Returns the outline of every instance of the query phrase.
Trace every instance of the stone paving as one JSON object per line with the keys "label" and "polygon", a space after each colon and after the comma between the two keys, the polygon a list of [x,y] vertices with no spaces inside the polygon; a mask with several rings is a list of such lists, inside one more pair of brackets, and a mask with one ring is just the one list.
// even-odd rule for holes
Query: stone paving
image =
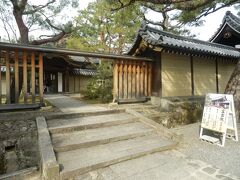
{"label": "stone paving", "polygon": [[56,94],[52,95],[45,95],[45,99],[58,108],[64,113],[71,113],[75,112],[78,113],[83,112],[100,111],[105,110],[107,109],[103,107],[98,105],[89,105],[82,102],[71,97],[60,94]]}
{"label": "stone paving", "polygon": [[[120,161],[111,161],[112,155],[117,153],[113,151],[115,147],[119,148],[118,152],[122,153],[125,157],[127,151],[129,153],[132,145],[136,144],[137,149],[148,149],[148,144],[141,140],[137,142],[133,142],[133,139],[127,140],[120,139],[112,144],[110,143],[89,149],[86,152],[82,149],[73,149],[70,151],[57,153],[57,156],[62,172],[67,171],[69,167],[74,169],[82,166],[86,168],[81,169],[81,175],[76,174],[71,177],[71,172],[61,177],[66,177],[66,179],[97,180],[125,179],[148,180],[148,179],[155,180],[161,179],[172,180],[177,179],[190,180],[194,179],[199,180],[218,179],[239,180],[240,176],[238,172],[240,159],[238,145],[234,142],[227,141],[226,147],[222,148],[199,141],[198,136],[198,125],[193,125],[171,130],[180,134],[184,134],[183,142],[174,150],[170,150],[162,152],[150,151],[139,156],[132,156],[130,153],[127,159],[120,159]],[[49,101],[54,104],[64,112],[83,112],[86,110],[90,111],[107,109],[100,106],[92,106],[81,104],[81,102],[74,102],[67,97],[60,96],[59,98],[53,98]],[[155,139],[150,141],[153,146],[158,145]],[[64,101],[69,103],[71,107],[60,104]],[[78,139],[70,136],[63,141],[67,142],[67,139]],[[57,143],[61,143],[57,137],[54,142]],[[103,155],[108,159],[101,159],[102,154]],[[105,136],[104,139],[108,139],[112,137]],[[99,163],[94,165],[97,159]],[[95,141],[91,141],[92,145],[96,142]],[[125,152],[124,148],[130,149]],[[142,137],[146,138],[152,134]],[[67,126],[63,122],[62,126]],[[224,161],[227,159],[232,159],[229,161]],[[84,166],[89,163],[90,166]],[[58,125],[57,121],[54,125]],[[97,136],[93,136],[97,140]],[[61,165],[65,164],[65,168]],[[134,150],[135,154],[138,151]],[[91,151],[95,152],[92,155]],[[114,132],[113,129],[110,134]],[[56,137],[59,135],[52,135]],[[86,170],[87,173],[83,174]],[[76,119],[72,121],[73,123]]]}

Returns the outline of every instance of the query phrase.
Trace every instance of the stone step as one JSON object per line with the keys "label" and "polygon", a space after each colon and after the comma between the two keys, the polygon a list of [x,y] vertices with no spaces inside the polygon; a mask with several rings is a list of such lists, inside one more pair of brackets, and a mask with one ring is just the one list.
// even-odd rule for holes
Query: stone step
{"label": "stone step", "polygon": [[56,153],[58,162],[59,162],[61,171],[60,172],[61,179],[65,179],[72,178],[78,175],[114,164],[124,161],[136,158],[152,153],[167,150],[175,147],[176,143],[166,139],[156,133],[151,135],[139,137],[132,139],[121,141],[114,142],[106,144],[100,145],[95,146],[87,148],[83,148],[71,151],[63,152]]}
{"label": "stone step", "polygon": [[122,124],[134,122],[138,121],[137,120],[137,118],[130,114],[126,113],[120,113],[118,114],[112,114],[93,116],[87,116],[75,118],[67,119],[56,119],[47,121],[50,133],[52,134],[57,133],[64,133],[82,130],[86,129],[90,129],[104,127]]}
{"label": "stone step", "polygon": [[90,129],[79,131],[69,133],[59,134],[53,134],[52,136],[52,140],[55,152],[60,152],[67,151],[93,146],[107,143],[117,141],[129,139],[141,136],[148,135],[152,132],[154,131],[154,129],[140,122],[134,122],[136,123],[132,123],[124,124],[108,127],[94,129]]}

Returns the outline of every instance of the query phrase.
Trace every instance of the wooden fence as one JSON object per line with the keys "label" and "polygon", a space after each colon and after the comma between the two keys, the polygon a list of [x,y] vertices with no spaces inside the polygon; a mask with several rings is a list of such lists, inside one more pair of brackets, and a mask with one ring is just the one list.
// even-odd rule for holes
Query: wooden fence
{"label": "wooden fence", "polygon": [[144,98],[151,96],[152,86],[152,64],[153,63],[145,61],[124,60],[120,61],[115,61],[114,65],[113,80],[113,92],[115,100],[119,100],[117,101],[124,100],[136,100]]}
{"label": "wooden fence", "polygon": [[[0,104],[12,104],[25,103],[23,104],[32,103],[36,103],[36,92],[40,93],[39,94],[39,98],[40,102],[43,102],[43,57],[42,53],[32,51],[0,50]],[[23,102],[19,102],[20,98],[20,93],[23,97]],[[4,87],[2,87],[4,83]]]}

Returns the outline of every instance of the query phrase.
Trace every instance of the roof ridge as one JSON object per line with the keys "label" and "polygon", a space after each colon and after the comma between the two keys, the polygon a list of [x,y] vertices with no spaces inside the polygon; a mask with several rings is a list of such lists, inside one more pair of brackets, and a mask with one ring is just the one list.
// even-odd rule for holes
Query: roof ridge
{"label": "roof ridge", "polygon": [[233,47],[229,46],[216,43],[212,42],[205,41],[201,40],[188,37],[179,35],[169,32],[164,31],[162,30],[154,29],[154,28],[147,25],[145,27],[150,30],[154,32],[163,34],[168,35],[172,36],[170,37],[175,37],[177,39],[182,39],[187,41],[199,43],[208,45],[210,44],[215,46],[216,47],[221,47],[226,48],[232,50],[237,50]]}

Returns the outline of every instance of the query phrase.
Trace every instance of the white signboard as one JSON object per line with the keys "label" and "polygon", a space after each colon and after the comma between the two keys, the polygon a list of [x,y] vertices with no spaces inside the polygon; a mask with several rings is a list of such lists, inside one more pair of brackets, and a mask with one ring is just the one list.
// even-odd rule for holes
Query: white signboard
{"label": "white signboard", "polygon": [[233,97],[232,95],[224,94],[207,94],[206,96],[201,126],[200,137],[200,138],[208,141],[210,140],[208,139],[216,141],[216,138],[211,137],[209,138],[209,136],[203,135],[203,129],[207,129],[212,131],[217,132],[223,135],[221,141],[219,145],[224,146],[225,140],[228,130],[233,131],[233,134],[231,134],[234,140],[238,141],[236,122],[236,119],[234,105]]}

